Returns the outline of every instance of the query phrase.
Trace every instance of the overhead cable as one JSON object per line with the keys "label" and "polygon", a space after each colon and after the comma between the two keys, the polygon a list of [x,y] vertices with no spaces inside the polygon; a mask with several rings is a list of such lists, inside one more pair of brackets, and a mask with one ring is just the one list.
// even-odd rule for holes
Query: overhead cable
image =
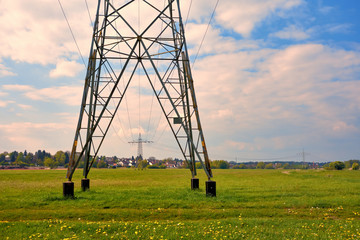
{"label": "overhead cable", "polygon": [[192,0],[191,0],[189,6],[186,19],[185,22],[184,26],[185,25],[186,27],[188,19],[188,18],[190,14],[190,12],[192,5]]}
{"label": "overhead cable", "polygon": [[93,24],[93,23],[89,9],[88,5],[87,0],[85,0],[85,2],[88,14],[91,24],[92,26]]}
{"label": "overhead cable", "polygon": [[196,55],[193,62],[192,67],[194,67],[194,65],[198,56],[203,43],[208,31],[210,25],[213,18],[215,14],[216,9],[220,0],[217,0],[216,4],[213,11],[209,21],[205,32],[200,44]]}
{"label": "overhead cable", "polygon": [[[152,118],[153,105],[155,97],[156,92],[153,92],[151,102],[149,114],[148,124],[147,131],[148,136],[147,136],[150,141],[151,139],[149,134],[148,134],[150,130],[150,125]],[[154,88],[156,88],[156,83],[157,83],[156,79],[156,75],[154,73]],[[155,131],[152,137],[152,139],[154,139],[156,135],[156,131],[158,127],[159,126],[156,126]],[[162,32],[164,28],[163,26],[163,22],[161,22],[161,32]],[[157,60],[156,63],[156,68],[158,68],[159,62],[159,60]],[[160,52],[160,44],[158,47],[157,53],[159,54]],[[166,5],[166,0],[164,0],[164,9]],[[163,114],[161,111],[160,114]],[[151,81],[150,79],[149,77],[149,81]],[[160,123],[159,121],[158,124]]]}
{"label": "overhead cable", "polygon": [[75,43],[79,54],[86,69],[86,67],[87,67],[83,57],[80,49],[78,45],[75,37],[73,33],[72,29],[68,20],[66,16],[65,12],[61,3],[60,0],[58,0],[58,2],[62,11],[64,17],[66,21],[70,31],[73,39]]}

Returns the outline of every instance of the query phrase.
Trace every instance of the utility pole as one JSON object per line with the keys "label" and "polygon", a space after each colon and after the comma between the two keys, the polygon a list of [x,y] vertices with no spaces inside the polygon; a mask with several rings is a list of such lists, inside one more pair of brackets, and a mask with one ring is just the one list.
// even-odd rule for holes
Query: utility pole
{"label": "utility pole", "polygon": [[127,143],[134,144],[138,144],[137,153],[137,157],[139,160],[143,160],[143,149],[142,144],[145,143],[153,143],[153,141],[142,140],[141,135],[141,133],[139,133],[139,136],[137,141],[132,141]]}
{"label": "utility pole", "polygon": [[306,156],[309,156],[310,154],[311,153],[307,153],[303,150],[305,149],[303,147],[302,152],[298,153],[297,155],[301,157],[302,159],[303,164],[303,168],[305,168],[305,164]]}
{"label": "utility pole", "polygon": [[[180,0],[170,0],[164,1],[148,0],[115,1],[107,0],[98,0],[98,4],[91,42],[88,65],[78,123],[76,129],[66,177],[69,181],[63,184],[63,196],[73,196],[73,186],[72,177],[80,161],[84,161],[82,186],[84,190],[89,189],[89,183],[88,174],[98,154],[113,120],[132,81],[138,79],[149,84],[158,102],[192,175],[191,188],[196,190],[199,186],[195,163],[200,162],[207,177],[206,186],[206,194],[210,196],[216,196],[216,182],[210,180],[213,177],[196,99],[194,85],[180,8]],[[142,151],[142,140],[138,140],[138,149]],[[146,12],[146,16],[142,16],[141,12]],[[134,12],[134,8],[139,10]]]}

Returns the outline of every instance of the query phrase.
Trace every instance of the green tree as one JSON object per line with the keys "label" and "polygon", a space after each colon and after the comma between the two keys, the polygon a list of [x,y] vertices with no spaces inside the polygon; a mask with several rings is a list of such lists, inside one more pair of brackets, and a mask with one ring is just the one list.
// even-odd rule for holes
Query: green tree
{"label": "green tree", "polygon": [[35,160],[36,165],[39,166],[44,166],[44,161],[40,158],[39,158]]}
{"label": "green tree", "polygon": [[241,164],[237,165],[234,165],[233,169],[246,169],[247,168],[245,164]]}
{"label": "green tree", "polygon": [[16,151],[12,152],[10,154],[10,161],[13,162],[17,159],[18,155],[18,152]]}
{"label": "green tree", "polygon": [[352,168],[352,170],[359,170],[360,166],[359,163],[355,163],[357,162],[353,163]]}
{"label": "green tree", "polygon": [[5,162],[5,158],[6,154],[2,153],[1,155],[0,153],[0,162]]}
{"label": "green tree", "polygon": [[216,160],[211,162],[211,167],[215,169],[228,169],[230,166],[229,162],[228,162],[224,160]]}
{"label": "green tree", "polygon": [[148,164],[147,160],[137,160],[139,161],[137,165],[137,169],[141,170],[146,169],[146,168],[148,165]]}
{"label": "green tree", "polygon": [[334,161],[336,162],[332,162],[329,164],[329,168],[335,170],[342,170],[346,167],[345,166],[344,162],[338,161]]}
{"label": "green tree", "polygon": [[143,160],[138,164],[141,165],[141,168],[144,169],[148,166],[148,161],[147,160]]}
{"label": "green tree", "polygon": [[222,169],[229,169],[229,165],[230,166],[229,162],[228,162],[224,160],[220,160],[219,164],[219,168]]}
{"label": "green tree", "polygon": [[16,160],[17,161],[19,161],[24,162],[25,158],[23,153],[21,152],[20,152],[17,157]]}
{"label": "green tree", "polygon": [[57,161],[60,166],[64,166],[65,164],[66,157],[64,152],[62,151],[57,151],[55,155],[54,154],[55,161]]}
{"label": "green tree", "polygon": [[58,162],[53,159],[49,157],[45,157],[44,161],[44,165],[47,167],[51,167],[49,168],[53,169],[57,168],[58,164]]}
{"label": "green tree", "polygon": [[271,163],[269,163],[265,165],[265,169],[274,169],[273,164]]}
{"label": "green tree", "polygon": [[247,166],[244,164],[240,164],[239,167],[241,169],[247,169]]}
{"label": "green tree", "polygon": [[98,161],[96,167],[99,168],[107,168],[107,166],[106,162],[102,159]]}
{"label": "green tree", "polygon": [[352,168],[352,166],[355,162],[356,163],[360,164],[360,161],[358,160],[349,160],[344,162],[345,164],[345,168]]}
{"label": "green tree", "polygon": [[22,152],[20,152],[17,157],[15,161],[14,162],[15,165],[19,166],[23,166],[28,165],[24,162],[25,160],[24,156]]}
{"label": "green tree", "polygon": [[71,153],[68,151],[66,151],[65,154],[65,164],[69,163],[70,155]]}
{"label": "green tree", "polygon": [[258,162],[257,166],[255,167],[258,169],[264,169],[265,167],[265,163],[263,162]]}
{"label": "green tree", "polygon": [[27,153],[26,157],[25,158],[25,163],[30,164],[28,165],[33,165],[33,161],[34,155],[31,153]]}
{"label": "green tree", "polygon": [[290,169],[290,164],[289,163],[285,163],[283,166],[283,169]]}
{"label": "green tree", "polygon": [[202,168],[202,164],[200,162],[196,162],[195,167],[196,165],[196,169],[201,169]]}
{"label": "green tree", "polygon": [[218,161],[216,160],[212,161],[210,163],[212,169],[218,169],[219,168],[218,163]]}

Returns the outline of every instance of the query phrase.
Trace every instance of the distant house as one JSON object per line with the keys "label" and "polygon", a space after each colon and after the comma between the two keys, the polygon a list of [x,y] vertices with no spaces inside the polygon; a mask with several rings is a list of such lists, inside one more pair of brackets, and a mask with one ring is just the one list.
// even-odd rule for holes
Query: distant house
{"label": "distant house", "polygon": [[176,168],[176,165],[171,163],[165,163],[166,167],[169,168]]}

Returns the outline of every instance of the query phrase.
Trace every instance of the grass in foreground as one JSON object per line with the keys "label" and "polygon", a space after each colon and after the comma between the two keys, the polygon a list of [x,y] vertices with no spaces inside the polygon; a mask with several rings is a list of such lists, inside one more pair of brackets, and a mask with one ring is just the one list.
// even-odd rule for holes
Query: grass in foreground
{"label": "grass in foreground", "polygon": [[80,187],[81,171],[78,169],[74,178],[76,199],[63,199],[62,194],[62,184],[65,174],[63,170],[22,170],[0,171],[0,239],[30,239],[34,238],[59,239],[163,239],[301,239],[360,239],[360,225],[359,221],[360,211],[360,174],[356,171],[294,171],[272,170],[215,170],[214,175],[217,182],[217,198],[206,197],[204,189],[205,175],[199,174],[201,189],[197,191],[190,191],[190,172],[186,170],[153,170],[137,171],[130,169],[114,169],[104,170],[92,169],[91,175],[90,192],[81,192]]}

